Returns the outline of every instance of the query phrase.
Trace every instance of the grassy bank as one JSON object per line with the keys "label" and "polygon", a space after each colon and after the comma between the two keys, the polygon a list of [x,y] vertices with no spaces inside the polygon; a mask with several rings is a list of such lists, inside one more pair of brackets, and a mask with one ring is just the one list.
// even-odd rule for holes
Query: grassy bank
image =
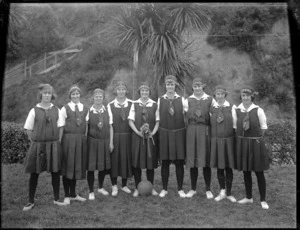
{"label": "grassy bank", "polygon": [[[273,166],[265,173],[267,184],[267,199],[270,209],[265,211],[260,207],[259,195],[256,178],[253,173],[253,193],[254,203],[245,205],[233,203],[226,199],[219,202],[205,199],[205,190],[202,170],[199,170],[199,175],[197,187],[197,194],[192,198],[181,198],[177,195],[175,169],[174,165],[170,166],[169,194],[164,198],[150,196],[134,198],[120,190],[117,197],[99,195],[96,191],[97,182],[95,186],[96,200],[82,203],[73,201],[70,206],[60,207],[54,205],[50,174],[44,173],[40,175],[36,196],[35,208],[27,212],[22,211],[23,206],[28,202],[28,185],[29,175],[24,173],[23,165],[18,164],[2,165],[2,192],[1,219],[3,228],[87,228],[91,227],[98,228],[139,228],[180,228],[184,227],[201,228],[296,228],[296,166]],[[243,198],[245,194],[242,173],[234,170],[234,177],[232,193],[237,199]],[[88,198],[88,188],[86,180],[77,182],[77,192],[84,197]],[[212,192],[216,196],[219,191],[216,170],[212,170]],[[155,172],[154,188],[160,193],[161,187],[160,167]],[[189,191],[190,185],[189,173],[186,167],[183,187],[185,192]],[[104,186],[111,193],[110,178],[106,176]],[[130,178],[128,185],[130,189],[134,189],[134,181]],[[63,200],[64,194],[61,181],[60,195]],[[122,182],[118,178],[118,186]],[[142,176],[145,180],[145,171]]]}

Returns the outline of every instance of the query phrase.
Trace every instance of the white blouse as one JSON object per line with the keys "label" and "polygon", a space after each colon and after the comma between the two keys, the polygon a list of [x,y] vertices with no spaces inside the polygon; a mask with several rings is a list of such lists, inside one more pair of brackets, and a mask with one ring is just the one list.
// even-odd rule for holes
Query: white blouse
{"label": "white blouse", "polygon": [[[159,121],[160,119],[159,111],[160,105],[160,99],[159,97],[157,103],[158,107],[157,105],[156,116],[156,120]],[[183,114],[185,110],[184,111],[185,104],[185,100],[183,96],[182,98],[183,112],[182,110]],[[180,97],[175,91],[174,99],[178,98],[179,97]],[[165,100],[166,99],[168,98],[167,94],[165,94],[162,96]]]}
{"label": "white blouse", "polygon": [[[257,113],[259,120],[261,130],[262,129],[267,129],[267,123],[266,116],[263,109],[262,109],[258,106],[253,103],[250,106],[247,110],[245,108],[242,102],[237,108],[241,109],[241,112],[250,112],[252,109],[257,108],[258,108]],[[236,111],[234,108],[233,115],[233,128],[237,129],[235,128],[237,128],[236,122],[237,124],[237,118]]]}
{"label": "white blouse", "polygon": [[111,111],[111,104],[115,104],[113,105],[117,108],[121,108],[120,104],[121,105],[124,105],[124,108],[128,107],[129,103],[127,102],[131,102],[133,101],[127,98],[125,100],[123,103],[118,102],[117,98],[114,99],[114,100],[109,103],[108,104],[107,106],[108,112],[110,119],[109,124],[113,124],[113,115]]}
{"label": "white blouse", "polygon": [[[83,104],[79,102],[80,103],[75,104],[75,103],[71,101],[71,102],[68,103],[69,106],[71,110],[75,112],[75,105],[78,105],[78,108],[80,112],[83,111]],[[63,106],[60,111],[61,113],[62,118],[63,122],[63,126],[65,126],[65,122],[67,117],[67,113],[65,107]],[[87,122],[89,119],[89,112],[88,112],[85,118]]]}
{"label": "white blouse", "polygon": [[[131,107],[129,114],[128,119],[135,121],[135,109],[134,104],[137,103],[142,107],[143,105],[142,101],[139,99],[135,101],[134,101]],[[152,107],[156,102],[149,98],[147,102],[146,103],[146,107]],[[159,121],[159,118],[157,112],[155,112],[156,121]]]}
{"label": "white blouse", "polygon": [[[34,108],[32,108],[29,113],[25,122],[24,127],[25,129],[29,130],[33,130],[35,117],[35,112]],[[64,126],[61,114],[59,108],[58,110],[59,115],[58,113],[57,127],[61,127]],[[49,108],[52,108],[54,105],[51,103]],[[39,104],[35,105],[40,108],[42,108]]]}

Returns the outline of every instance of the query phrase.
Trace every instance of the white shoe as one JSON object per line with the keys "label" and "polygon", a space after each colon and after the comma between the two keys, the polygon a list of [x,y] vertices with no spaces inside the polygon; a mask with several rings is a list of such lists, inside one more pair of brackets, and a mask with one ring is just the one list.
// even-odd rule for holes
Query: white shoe
{"label": "white shoe", "polygon": [[235,197],[231,195],[232,196],[227,196],[227,199],[234,203],[235,202],[237,201]]}
{"label": "white shoe", "polygon": [[65,197],[64,199],[64,203],[67,205],[70,205],[70,198],[69,197]]}
{"label": "white shoe", "polygon": [[113,185],[115,186],[112,186],[112,196],[117,196],[118,192],[118,190],[117,185]]}
{"label": "white shoe", "polygon": [[249,199],[248,198],[244,198],[244,199],[238,201],[239,205],[240,204],[253,203],[253,198]]}
{"label": "white shoe", "polygon": [[105,196],[109,195],[109,193],[103,188],[99,189],[98,188],[98,193],[100,193]]}
{"label": "white shoe", "polygon": [[212,199],[214,197],[211,191],[206,191],[207,200],[208,199]]}
{"label": "white shoe", "polygon": [[186,195],[183,190],[179,190],[181,191],[178,191],[178,193],[181,198],[185,198],[186,196]]}
{"label": "white shoe", "polygon": [[82,197],[78,195],[75,197],[70,197],[70,200],[74,200],[83,202],[86,201],[86,200],[87,199]]}
{"label": "white shoe", "polygon": [[190,198],[194,196],[197,192],[194,190],[190,190],[186,195],[186,197]]}
{"label": "white shoe", "polygon": [[138,197],[139,193],[137,189],[136,188],[133,194],[133,197]]}
{"label": "white shoe", "polygon": [[264,201],[260,203],[262,204],[261,205],[263,209],[269,209],[269,205]]}
{"label": "white shoe", "polygon": [[122,191],[124,191],[126,193],[130,194],[131,192],[131,191],[127,186],[123,186],[125,187],[122,187]]}
{"label": "white shoe", "polygon": [[154,189],[153,188],[151,193],[153,196],[157,196],[158,194],[156,190]]}
{"label": "white shoe", "polygon": [[213,200],[217,201],[217,202],[222,200],[227,197],[226,192],[226,190],[225,189],[221,189],[220,194]]}
{"label": "white shoe", "polygon": [[33,208],[34,206],[34,204],[32,203],[28,203],[25,207],[24,205],[23,211],[27,211]]}
{"label": "white shoe", "polygon": [[92,193],[89,193],[89,200],[95,200],[95,196],[93,191]]}
{"label": "white shoe", "polygon": [[168,191],[164,190],[162,190],[159,195],[161,198],[165,197],[168,193]]}
{"label": "white shoe", "polygon": [[54,204],[58,205],[59,206],[64,206],[68,205],[68,204],[64,202],[56,201],[54,199]]}

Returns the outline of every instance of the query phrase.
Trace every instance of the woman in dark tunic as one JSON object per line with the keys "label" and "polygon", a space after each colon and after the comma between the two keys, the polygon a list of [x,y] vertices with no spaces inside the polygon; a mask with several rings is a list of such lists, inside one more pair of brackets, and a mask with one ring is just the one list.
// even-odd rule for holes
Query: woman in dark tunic
{"label": "woman in dark tunic", "polygon": [[192,84],[193,90],[193,94],[187,98],[187,102],[185,107],[187,122],[188,123],[187,130],[187,136],[186,138],[187,142],[186,165],[190,170],[191,186],[191,190],[187,193],[186,197],[193,197],[196,193],[196,188],[198,176],[198,168],[203,166],[203,171],[204,179],[206,187],[206,193],[207,199],[212,199],[213,195],[210,188],[211,180],[210,155],[211,136],[210,134],[211,130],[210,125],[210,108],[212,104],[216,103],[215,100],[204,92],[205,84],[202,83],[200,78],[195,78]]}
{"label": "woman in dark tunic", "polygon": [[88,133],[87,146],[88,144],[87,159],[87,179],[89,187],[89,200],[95,200],[94,189],[94,171],[98,169],[98,177],[99,187],[98,192],[104,195],[110,194],[103,188],[103,184],[104,180],[106,174],[109,174],[111,166],[110,154],[113,149],[113,129],[112,127],[107,109],[102,103],[105,95],[103,90],[98,88],[94,90],[93,95],[94,104],[89,110]]}
{"label": "woman in dark tunic", "polygon": [[54,204],[59,205],[65,205],[64,203],[59,201],[60,176],[61,164],[61,148],[59,136],[59,130],[62,125],[62,120],[60,114],[59,108],[51,103],[51,100],[56,98],[56,95],[51,85],[47,84],[41,84],[38,88],[38,99],[41,102],[31,109],[26,120],[24,127],[26,130],[31,144],[25,160],[25,173],[30,173],[29,188],[29,202],[23,209],[23,211],[28,211],[34,207],[34,198],[37,186],[39,174],[44,171],[50,172],[51,173],[54,198]]}
{"label": "woman in dark tunic", "polygon": [[246,194],[246,198],[238,201],[239,204],[253,203],[252,192],[252,179],[251,172],[254,171],[256,175],[257,179],[260,196],[261,205],[263,209],[268,209],[269,207],[265,200],[266,194],[266,183],[264,174],[264,170],[269,169],[269,158],[265,147],[265,143],[263,139],[267,126],[266,117],[263,109],[253,103],[256,93],[251,86],[244,86],[241,91],[241,98],[242,102],[235,110],[233,114],[234,122],[234,128],[236,128],[236,136],[237,140],[236,149],[237,170],[243,171]]}
{"label": "woman in dark tunic", "polygon": [[161,174],[163,186],[163,190],[159,194],[160,197],[164,197],[168,194],[167,187],[168,189],[169,169],[170,163],[173,161],[176,167],[176,174],[178,189],[178,193],[180,197],[184,198],[185,194],[182,187],[183,185],[184,172],[185,148],[186,131],[184,119],[184,111],[183,107],[184,103],[184,98],[178,95],[175,91],[175,86],[178,85],[177,79],[173,75],[168,75],[165,79],[166,91],[168,92],[158,99],[159,124],[159,155],[162,162],[161,170]]}
{"label": "woman in dark tunic", "polygon": [[[217,103],[213,104],[210,110],[211,116],[210,115],[211,131],[211,155],[210,164],[211,168],[217,168],[217,177],[219,182],[220,188],[220,194],[214,200],[219,201],[225,198],[229,199],[232,202],[236,202],[236,200],[231,194],[231,190],[233,178],[233,170],[231,169],[236,169],[235,162],[235,141],[233,125],[233,118],[232,114],[235,106],[233,106],[225,99],[228,93],[225,87],[221,85],[217,85],[215,89],[214,94]],[[225,177],[224,169],[226,173]],[[225,188],[225,183],[226,185],[226,191]]]}
{"label": "woman in dark tunic", "polygon": [[132,105],[132,101],[128,99],[125,95],[127,91],[127,88],[124,82],[118,81],[115,88],[117,96],[113,101],[108,104],[108,111],[110,114],[112,120],[111,122],[113,129],[114,134],[113,139],[114,150],[111,154],[111,172],[112,192],[112,196],[117,196],[118,192],[117,183],[117,178],[119,175],[122,179],[122,190],[126,193],[131,193],[130,189],[127,186],[127,179],[132,176],[132,158],[131,139],[132,131],[128,123],[128,119],[129,111]]}
{"label": "woman in dark tunic", "polygon": [[86,178],[86,159],[87,149],[86,142],[87,126],[87,122],[89,117],[88,112],[88,108],[80,102],[81,90],[77,85],[73,85],[69,91],[69,97],[71,100],[69,103],[62,107],[61,112],[63,120],[64,126],[62,134],[61,132],[62,137],[63,159],[62,169],[64,192],[65,190],[65,197],[64,201],[66,204],[70,204],[70,200],[85,201],[86,199],[82,197],[75,193],[76,183],[77,180],[82,180]]}
{"label": "woman in dark tunic", "polygon": [[[155,135],[158,129],[159,123],[158,117],[156,112],[157,108],[157,103],[149,98],[150,92],[150,88],[148,82],[142,82],[139,88],[140,99],[139,99],[132,104],[128,119],[129,119],[129,124],[133,131],[132,136],[132,159],[133,173],[134,175],[136,188],[133,195],[136,198],[139,194],[137,187],[141,180],[142,169],[146,169],[147,175],[147,180],[153,184],[154,180],[154,169],[158,167],[157,148],[158,143],[157,140],[157,135]],[[158,195],[158,193],[152,188],[152,195]]]}

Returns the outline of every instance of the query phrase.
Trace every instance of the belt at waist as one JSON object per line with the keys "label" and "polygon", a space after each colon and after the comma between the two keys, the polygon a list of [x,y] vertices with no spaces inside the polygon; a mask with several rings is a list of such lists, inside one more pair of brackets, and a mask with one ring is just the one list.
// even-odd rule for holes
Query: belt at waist
{"label": "belt at waist", "polygon": [[165,131],[170,131],[175,132],[183,130],[185,130],[185,127],[183,128],[178,129],[174,130],[165,129],[160,127],[158,128]]}
{"label": "belt at waist", "polygon": [[43,143],[41,144],[50,143],[56,143],[60,141],[58,140],[56,141],[48,141],[42,142],[36,141],[32,141],[32,143]]}
{"label": "belt at waist", "polygon": [[253,139],[258,140],[256,139],[261,139],[263,137],[246,137],[242,136],[238,136],[236,137],[247,139]]}
{"label": "belt at waist", "polygon": [[116,133],[113,134],[118,134],[122,135],[127,134],[131,134],[131,132],[119,133],[114,132]]}
{"label": "belt at waist", "polygon": [[203,125],[208,126],[210,125],[200,122],[192,121],[188,121],[188,124],[191,125]]}
{"label": "belt at waist", "polygon": [[87,137],[96,141],[100,141],[109,140],[110,138],[109,137],[103,138],[96,138],[89,136]]}

